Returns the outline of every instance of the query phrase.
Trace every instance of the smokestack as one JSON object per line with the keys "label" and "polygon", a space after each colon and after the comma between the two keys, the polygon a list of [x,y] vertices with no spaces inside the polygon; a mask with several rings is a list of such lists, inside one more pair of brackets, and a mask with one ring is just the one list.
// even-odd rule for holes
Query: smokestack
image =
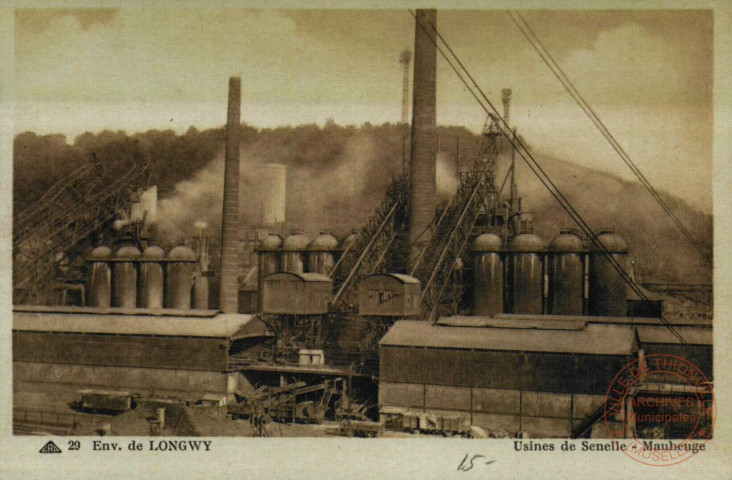
{"label": "smokestack", "polygon": [[512,91],[509,87],[502,90],[502,99],[504,107],[504,115],[503,115],[506,126],[510,126],[510,122],[509,118],[510,112],[510,104],[512,95]]}
{"label": "smokestack", "polygon": [[416,11],[413,86],[413,101],[409,190],[410,211],[409,216],[409,266],[410,270],[429,241],[432,233],[427,230],[435,214],[436,180],[436,152],[435,148],[436,120],[436,47],[434,42],[437,13],[434,9]]}
{"label": "smokestack", "polygon": [[408,101],[409,87],[409,67],[411,60],[411,50],[405,49],[400,56],[400,62],[403,68],[403,84],[402,107],[402,124],[408,124],[408,115],[409,105]]}
{"label": "smokestack", "polygon": [[219,305],[220,310],[225,313],[238,313],[238,268],[239,262],[237,244],[239,224],[239,143],[240,110],[241,98],[241,77],[230,77],[229,84],[226,137],[222,226],[221,247],[221,271]]}

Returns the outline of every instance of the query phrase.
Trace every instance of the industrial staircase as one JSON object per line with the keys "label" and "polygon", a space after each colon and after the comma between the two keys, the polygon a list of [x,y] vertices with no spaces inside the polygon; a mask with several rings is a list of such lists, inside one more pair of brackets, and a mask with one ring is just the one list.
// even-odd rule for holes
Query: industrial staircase
{"label": "industrial staircase", "polygon": [[406,216],[408,185],[406,175],[402,175],[394,180],[386,194],[369,219],[367,223],[347,249],[343,253],[330,274],[334,282],[334,288],[335,294],[332,301],[332,310],[343,314],[354,313],[357,308],[357,290],[359,282],[363,277],[383,270],[390,252],[395,245],[397,237],[403,227],[402,223]]}
{"label": "industrial staircase", "polygon": [[[495,185],[496,161],[499,151],[498,138],[500,134],[492,118],[484,128],[481,149],[470,170],[461,174],[460,186],[452,202],[438,214],[431,227],[431,240],[420,255],[409,273],[422,282],[423,319],[435,320],[440,305],[454,307],[461,294],[459,283],[452,281],[456,263],[462,257],[479,215],[483,212],[494,212],[498,202],[498,192]],[[394,249],[407,216],[408,200],[408,180],[406,175],[402,175],[393,182],[381,203],[377,207],[366,225],[359,233],[352,244],[345,250],[330,275],[334,282],[335,294],[332,301],[332,312],[347,315],[355,313],[357,308],[357,284],[363,277],[384,270],[387,260]]]}
{"label": "industrial staircase", "polygon": [[586,417],[571,430],[570,438],[574,439],[579,438],[588,438],[594,425],[603,417],[605,409],[605,402],[599,405]]}
{"label": "industrial staircase", "polygon": [[123,172],[105,165],[93,155],[90,161],[57,182],[34,204],[14,215],[13,234],[13,300],[14,304],[31,303],[45,303],[55,280],[58,263],[64,253],[73,251],[80,243],[91,235],[101,231],[130,200],[130,196],[136,188],[146,182],[145,177],[149,172],[148,166],[136,162],[129,170]]}
{"label": "industrial staircase", "polygon": [[430,241],[421,253],[410,271],[410,275],[420,280],[422,284],[422,315],[425,320],[433,321],[441,314],[449,314],[459,302],[462,293],[458,282],[453,281],[456,264],[460,262],[470,238],[477,220],[481,212],[494,210],[498,199],[498,193],[495,186],[496,160],[499,150],[497,138],[500,134],[492,121],[484,130],[480,152],[470,170],[461,174],[461,180],[456,194],[452,201],[439,215],[434,227]]}

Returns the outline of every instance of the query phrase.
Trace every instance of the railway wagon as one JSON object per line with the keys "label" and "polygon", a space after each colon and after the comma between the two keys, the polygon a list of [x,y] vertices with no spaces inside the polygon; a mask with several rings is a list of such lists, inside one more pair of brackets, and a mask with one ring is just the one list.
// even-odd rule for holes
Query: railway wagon
{"label": "railway wagon", "polygon": [[86,389],[78,391],[81,395],[80,407],[84,410],[89,411],[99,411],[116,412],[121,413],[130,410],[134,407],[134,397],[129,392],[121,391],[101,390]]}
{"label": "railway wagon", "polygon": [[470,424],[469,417],[462,415],[445,415],[414,413],[404,413],[401,417],[401,429],[408,431],[448,435],[467,435],[470,429]]}
{"label": "railway wagon", "polygon": [[380,435],[384,430],[384,423],[382,422],[365,421],[355,420],[344,420],[339,423],[339,434],[343,436],[350,437],[357,436],[367,438],[374,438]]}

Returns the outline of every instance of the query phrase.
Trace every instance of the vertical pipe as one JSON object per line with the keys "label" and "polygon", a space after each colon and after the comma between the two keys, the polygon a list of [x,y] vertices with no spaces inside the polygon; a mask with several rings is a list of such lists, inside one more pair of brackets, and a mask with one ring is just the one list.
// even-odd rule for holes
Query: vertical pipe
{"label": "vertical pipe", "polygon": [[[520,207],[517,208],[516,202],[518,198],[518,192],[516,184],[516,171],[515,156],[516,150],[512,143],[511,150],[511,168],[510,201],[510,205],[512,210],[521,210]],[[517,131],[515,127],[512,131],[513,142],[515,143]]]}
{"label": "vertical pipe", "polygon": [[431,233],[428,229],[435,214],[436,178],[436,153],[435,144],[436,122],[436,49],[433,28],[437,28],[437,12],[433,9],[416,11],[412,125],[409,194],[409,264],[410,270],[430,240]]}
{"label": "vertical pipe", "polygon": [[409,105],[408,101],[409,87],[409,65],[411,61],[411,52],[407,49],[402,52],[400,56],[400,62],[403,68],[403,81],[402,104],[402,124],[408,124],[408,115]]}
{"label": "vertical pipe", "polygon": [[510,104],[512,96],[512,91],[510,88],[502,89],[502,99],[504,108],[504,112],[503,119],[506,125],[510,127],[510,117],[509,119],[510,111]]}
{"label": "vertical pipe", "polygon": [[456,167],[455,176],[459,183],[460,179],[460,137],[456,135]]}
{"label": "vertical pipe", "polygon": [[239,77],[230,77],[229,84],[225,156],[225,170],[222,224],[221,259],[221,274],[219,300],[219,309],[225,313],[238,313],[238,264],[237,239],[239,224],[239,136],[241,93],[241,81]]}

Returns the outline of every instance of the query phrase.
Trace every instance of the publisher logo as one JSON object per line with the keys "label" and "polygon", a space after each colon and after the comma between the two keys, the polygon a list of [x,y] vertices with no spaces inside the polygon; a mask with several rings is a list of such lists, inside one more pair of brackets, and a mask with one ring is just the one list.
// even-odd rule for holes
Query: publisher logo
{"label": "publisher logo", "polygon": [[53,454],[62,453],[62,450],[52,441],[48,441],[39,451],[39,453],[46,454]]}
{"label": "publisher logo", "polygon": [[674,465],[685,461],[706,448],[706,441],[711,438],[715,415],[715,404],[711,382],[697,366],[682,357],[665,354],[653,354],[630,361],[615,377],[607,390],[604,407],[604,422],[611,439],[632,439],[633,443],[623,452],[635,460],[648,465],[659,466]]}

